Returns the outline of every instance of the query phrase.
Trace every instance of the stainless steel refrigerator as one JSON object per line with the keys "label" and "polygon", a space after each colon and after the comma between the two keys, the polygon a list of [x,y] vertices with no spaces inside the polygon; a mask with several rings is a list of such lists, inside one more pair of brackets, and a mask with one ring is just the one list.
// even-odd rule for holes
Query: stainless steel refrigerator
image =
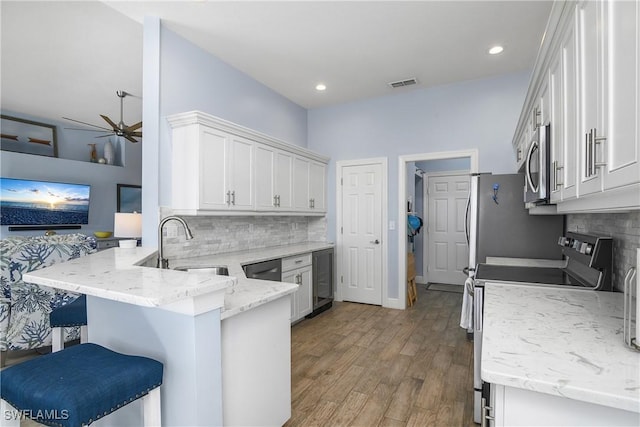
{"label": "stainless steel refrigerator", "polygon": [[530,215],[524,204],[524,174],[506,174],[502,175],[482,174],[472,177],[468,210],[468,232],[470,268],[474,268],[479,263],[484,263],[488,257],[532,258],[539,259],[562,259],[561,249],[557,244],[558,237],[564,234],[564,215]]}
{"label": "stainless steel refrigerator", "polygon": [[[530,215],[524,204],[524,174],[497,175],[482,174],[472,177],[468,210],[469,274],[472,279],[477,264],[486,262],[488,257],[496,257],[562,260],[562,251],[557,242],[559,237],[564,235],[565,215]],[[474,329],[468,330],[474,334],[474,421],[479,423],[481,416],[482,388],[483,384],[480,373],[481,337],[481,326],[475,325]],[[474,289],[475,299],[482,300]],[[477,304],[474,303],[474,318],[478,316],[475,312]]]}

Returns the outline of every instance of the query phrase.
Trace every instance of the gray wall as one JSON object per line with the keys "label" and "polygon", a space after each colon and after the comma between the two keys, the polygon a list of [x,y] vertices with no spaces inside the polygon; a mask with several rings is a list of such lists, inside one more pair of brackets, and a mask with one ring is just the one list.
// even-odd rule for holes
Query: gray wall
{"label": "gray wall", "polygon": [[567,230],[569,231],[598,233],[613,237],[614,241],[613,248],[613,259],[614,265],[612,277],[613,283],[615,288],[621,291],[623,290],[623,280],[629,268],[636,266],[636,251],[640,246],[640,211],[628,213],[609,213],[587,214],[575,214],[567,215]]}
{"label": "gray wall", "polygon": [[[529,72],[521,72],[502,76],[404,92],[384,97],[311,110],[308,116],[308,148],[331,157],[328,173],[328,226],[329,240],[335,240],[336,220],[335,216],[336,200],[335,161],[379,157],[388,157],[389,194],[388,207],[389,221],[398,221],[397,215],[399,202],[398,187],[398,155],[458,150],[479,149],[479,169],[484,172],[505,173],[515,173],[516,162],[511,143],[529,82]],[[389,231],[386,240],[389,244],[388,297],[398,298],[398,280],[397,251],[406,244],[399,244],[396,231]]]}

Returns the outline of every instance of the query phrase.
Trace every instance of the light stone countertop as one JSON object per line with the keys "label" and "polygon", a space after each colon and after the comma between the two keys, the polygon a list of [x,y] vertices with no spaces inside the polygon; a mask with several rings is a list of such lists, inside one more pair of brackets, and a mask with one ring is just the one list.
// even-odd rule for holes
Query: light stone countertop
{"label": "light stone countertop", "polygon": [[242,266],[248,264],[297,255],[334,247],[333,243],[319,242],[310,242],[299,244],[278,246],[228,253],[182,259],[170,260],[170,268],[185,266],[205,266],[209,265],[226,266],[229,270],[229,275],[237,278],[237,284],[225,294],[225,305],[221,315],[222,320],[285,295],[297,291],[298,285],[289,283],[268,281],[246,278]]}
{"label": "light stone countertop", "polygon": [[573,399],[640,413],[640,353],[627,348],[623,341],[623,293],[567,290],[554,288],[532,287],[498,284],[489,282],[485,286],[481,376],[484,381]]}
{"label": "light stone countertop", "polygon": [[157,307],[213,292],[226,289],[225,302],[221,315],[222,320],[296,291],[298,287],[296,284],[247,279],[242,268],[244,264],[295,255],[333,247],[331,243],[318,242],[257,249],[232,253],[176,260],[170,260],[170,267],[208,265],[226,265],[229,270],[229,276],[221,276],[204,273],[157,269],[142,265],[154,265],[158,250],[148,247],[126,248],[112,248],[70,261],[34,271],[24,275],[25,281],[70,291],[142,306]]}

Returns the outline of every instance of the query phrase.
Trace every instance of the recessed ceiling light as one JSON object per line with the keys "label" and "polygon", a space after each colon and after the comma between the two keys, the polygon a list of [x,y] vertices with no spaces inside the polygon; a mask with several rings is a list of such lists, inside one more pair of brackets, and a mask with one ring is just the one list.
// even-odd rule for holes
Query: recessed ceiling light
{"label": "recessed ceiling light", "polygon": [[322,91],[326,90],[326,85],[321,83],[320,83],[316,85],[315,89],[318,91]]}
{"label": "recessed ceiling light", "polygon": [[489,49],[488,53],[492,55],[495,55],[500,53],[503,52],[504,48],[502,46],[498,45]]}

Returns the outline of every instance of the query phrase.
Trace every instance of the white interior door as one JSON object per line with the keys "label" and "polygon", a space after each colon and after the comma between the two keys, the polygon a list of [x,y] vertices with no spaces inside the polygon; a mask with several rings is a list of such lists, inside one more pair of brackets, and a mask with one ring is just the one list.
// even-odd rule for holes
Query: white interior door
{"label": "white interior door", "polygon": [[342,167],[342,213],[341,217],[342,237],[341,259],[342,271],[340,283],[342,300],[348,301],[380,305],[382,304],[382,208],[382,164],[364,164],[362,165],[351,165]]}
{"label": "white interior door", "polygon": [[467,202],[469,194],[470,179],[469,175],[451,175],[449,176],[429,176],[428,181],[428,214],[425,220],[428,236],[428,257],[427,278],[429,283],[457,284],[462,285],[466,278],[462,270],[468,265],[469,255],[465,230],[465,215]]}

